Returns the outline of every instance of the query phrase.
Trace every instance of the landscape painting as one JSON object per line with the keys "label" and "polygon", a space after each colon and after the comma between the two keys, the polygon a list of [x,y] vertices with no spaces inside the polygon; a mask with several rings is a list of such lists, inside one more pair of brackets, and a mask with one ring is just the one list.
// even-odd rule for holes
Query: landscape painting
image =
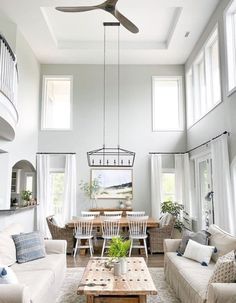
{"label": "landscape painting", "polygon": [[126,199],[128,196],[131,200],[133,197],[133,191],[132,170],[130,169],[92,169],[91,172],[91,181],[98,180],[100,187],[99,193],[97,194],[97,198],[100,199]]}

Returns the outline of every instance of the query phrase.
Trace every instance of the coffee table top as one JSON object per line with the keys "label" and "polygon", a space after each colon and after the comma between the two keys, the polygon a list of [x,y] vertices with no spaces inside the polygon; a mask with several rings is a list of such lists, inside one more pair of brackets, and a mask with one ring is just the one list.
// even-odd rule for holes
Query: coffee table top
{"label": "coffee table top", "polygon": [[[114,276],[113,272],[113,268],[111,269],[105,268],[105,263],[109,258],[91,258],[84,272],[82,279],[79,284],[77,293],[87,295],[153,295],[157,294],[157,291],[144,259],[140,257],[132,257],[127,259],[127,273],[123,275],[119,276]],[[88,284],[90,283],[94,283],[94,286],[84,286],[81,284]],[[101,284],[106,284],[102,287]]]}

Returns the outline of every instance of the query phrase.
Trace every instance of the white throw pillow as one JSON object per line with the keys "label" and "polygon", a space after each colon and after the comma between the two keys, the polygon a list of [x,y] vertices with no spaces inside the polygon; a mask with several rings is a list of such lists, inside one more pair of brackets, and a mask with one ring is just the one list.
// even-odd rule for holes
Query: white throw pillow
{"label": "white throw pillow", "polygon": [[208,265],[210,261],[212,254],[214,251],[215,247],[213,246],[209,246],[200,244],[190,239],[186,247],[183,257],[185,257],[196,261],[202,264],[203,265]]}
{"label": "white throw pillow", "polygon": [[3,265],[0,264],[0,284],[17,284],[19,283],[15,273],[14,272],[10,267]]}
{"label": "white throw pillow", "polygon": [[8,266],[9,266],[15,263],[16,261],[16,250],[14,242],[11,236],[8,235],[3,232],[0,232],[0,264],[4,264]]}

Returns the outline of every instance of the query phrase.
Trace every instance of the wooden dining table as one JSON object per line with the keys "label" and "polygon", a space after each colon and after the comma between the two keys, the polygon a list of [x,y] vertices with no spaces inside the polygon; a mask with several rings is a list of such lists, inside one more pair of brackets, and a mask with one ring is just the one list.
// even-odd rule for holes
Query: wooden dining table
{"label": "wooden dining table", "polygon": [[[149,217],[147,221],[147,228],[150,228],[159,227],[159,224],[158,220],[153,218]],[[103,217],[99,216],[101,217],[95,217],[93,221],[93,227],[101,227],[102,219]],[[128,218],[126,217],[121,217],[120,220],[120,227],[124,228],[128,228]],[[70,220],[66,225],[70,228],[74,228],[74,223],[78,222],[78,220],[74,219],[75,220]]]}

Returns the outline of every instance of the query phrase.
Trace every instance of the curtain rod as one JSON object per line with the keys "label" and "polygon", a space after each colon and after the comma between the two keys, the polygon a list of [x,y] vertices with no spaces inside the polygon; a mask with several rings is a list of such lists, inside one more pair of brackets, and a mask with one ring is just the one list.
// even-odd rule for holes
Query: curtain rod
{"label": "curtain rod", "polygon": [[69,154],[77,154],[74,152],[38,152],[35,154],[56,154],[61,155],[59,154],[63,155],[66,154],[64,155]]}
{"label": "curtain rod", "polygon": [[224,132],[213,138],[193,148],[185,152],[149,152],[149,154],[164,154],[162,155],[169,154],[182,154],[189,153],[203,146],[220,137],[223,135],[228,134],[229,137],[230,133],[228,131],[224,131]]}

